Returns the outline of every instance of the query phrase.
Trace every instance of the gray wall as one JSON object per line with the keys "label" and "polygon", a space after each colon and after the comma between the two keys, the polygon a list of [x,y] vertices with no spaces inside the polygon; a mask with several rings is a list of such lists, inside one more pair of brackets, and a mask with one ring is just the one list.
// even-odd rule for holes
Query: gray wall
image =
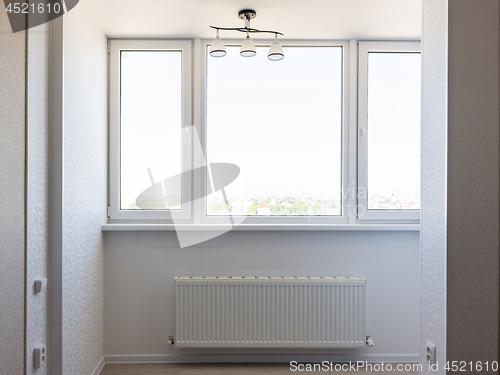
{"label": "gray wall", "polygon": [[[418,361],[419,351],[420,294],[419,232],[390,232],[258,231],[233,231],[196,246],[180,249],[175,232],[105,232],[105,239],[105,331],[107,361],[212,361],[335,360],[373,360]],[[190,350],[175,349],[167,342],[168,336],[174,333],[174,286],[172,281],[176,275],[359,275],[367,278],[367,330],[377,345],[372,349],[349,350]]]}
{"label": "gray wall", "polygon": [[64,69],[63,124],[64,131],[63,144],[63,209],[62,213],[63,263],[63,306],[62,310],[63,358],[62,373],[70,375],[89,375],[103,359],[104,350],[103,301],[103,240],[100,227],[106,221],[107,192],[107,39],[81,3],[70,12],[64,16]]}
{"label": "gray wall", "polygon": [[0,82],[0,242],[0,374],[21,375],[24,371],[24,333],[25,273],[25,70],[26,36],[25,32],[12,33],[7,14],[0,5]]}
{"label": "gray wall", "polygon": [[[499,83],[499,21],[499,0],[484,0],[477,2],[465,0],[449,1],[449,42],[448,146],[448,224],[447,279],[448,283],[447,300],[447,360],[474,361],[498,361],[499,208],[499,141]],[[468,371],[468,373],[488,373],[485,371]],[[491,374],[498,372],[489,370]]]}

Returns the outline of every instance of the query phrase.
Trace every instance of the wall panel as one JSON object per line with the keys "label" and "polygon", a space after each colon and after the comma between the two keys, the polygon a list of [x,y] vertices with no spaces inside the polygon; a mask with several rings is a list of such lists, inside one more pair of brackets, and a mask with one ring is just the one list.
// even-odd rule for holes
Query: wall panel
{"label": "wall panel", "polygon": [[1,9],[0,15],[0,93],[0,251],[0,374],[21,374],[24,370],[24,362],[25,276],[25,77],[26,33],[23,31],[13,34],[8,19],[7,13]]}
{"label": "wall panel", "polygon": [[[200,356],[209,361],[238,359],[243,361],[284,360],[278,355],[287,355],[289,360],[300,358],[330,360],[364,358],[374,360],[418,360],[420,309],[419,274],[419,232],[346,232],[241,231],[228,233],[198,245],[181,249],[174,232],[105,232],[106,317],[105,324],[106,354],[122,360],[139,355],[152,355],[155,360],[196,360]],[[174,276],[193,275],[306,275],[358,275],[366,278],[367,302],[367,332],[375,341],[375,348],[325,350],[315,349],[260,350],[256,349],[174,349],[168,342],[168,336],[174,334]]]}
{"label": "wall panel", "polygon": [[38,369],[33,369],[33,350],[35,346],[42,344],[48,344],[48,293],[34,294],[34,282],[37,278],[48,277],[49,217],[49,106],[50,24],[44,24],[28,30],[28,39],[27,52],[28,56],[27,67],[28,84],[27,101],[27,194],[26,202],[27,208],[27,264],[26,271],[27,287],[26,296],[27,300],[26,309],[27,318],[26,337],[26,374],[36,373],[42,375],[47,374],[48,366]]}
{"label": "wall panel", "polygon": [[78,4],[73,10],[64,16],[64,93],[63,108],[64,121],[63,156],[64,163],[63,190],[63,324],[63,374],[87,375],[92,372],[102,358],[104,350],[103,301],[103,241],[100,227],[106,221],[107,192],[107,39],[82,4]]}

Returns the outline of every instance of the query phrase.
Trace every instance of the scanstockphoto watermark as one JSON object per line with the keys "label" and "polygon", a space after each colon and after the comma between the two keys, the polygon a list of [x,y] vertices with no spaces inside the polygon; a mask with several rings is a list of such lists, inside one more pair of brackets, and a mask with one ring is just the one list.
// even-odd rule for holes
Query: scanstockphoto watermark
{"label": "scanstockphoto watermark", "polygon": [[[348,200],[352,202],[359,202],[360,199],[367,199],[367,190],[363,187],[357,187],[353,184],[352,186],[348,186],[346,190],[342,194],[342,200]],[[351,208],[351,206],[348,206],[348,216],[352,213],[356,214],[358,217],[362,217],[366,212],[366,208],[363,206],[358,204]],[[352,209],[355,212],[351,212]]]}
{"label": "scanstockphoto watermark", "polygon": [[62,16],[71,10],[78,4],[79,0],[4,0],[5,11],[7,12],[12,31],[14,33],[41,25]]}
{"label": "scanstockphoto watermark", "polygon": [[[324,361],[320,363],[299,363],[296,361],[290,361],[290,371],[295,372],[357,372],[361,371],[366,372],[366,371],[375,372],[418,372],[423,371],[424,367],[422,364],[416,363],[371,363],[364,361],[360,361],[345,363],[335,363],[327,361]],[[437,365],[429,365],[429,371],[437,371],[438,369]]]}
{"label": "scanstockphoto watermark", "polygon": [[[205,156],[196,128],[193,124],[170,133],[173,139],[191,139],[193,155],[199,155],[193,162],[193,166],[188,163],[182,165],[182,173],[162,179],[155,180],[152,170],[148,168],[151,184],[137,196],[135,203],[139,209],[166,209],[166,201],[169,199],[177,202],[179,208],[184,207],[188,213],[192,210],[192,205],[210,195],[219,192],[223,196],[226,207],[230,207],[230,203],[225,188],[238,178],[240,171],[239,166],[229,163],[208,163]],[[178,238],[180,247],[184,248],[204,242],[228,232],[244,222],[247,216],[245,214],[236,216],[230,214],[219,217],[219,226],[207,226],[202,229],[195,230],[186,226],[182,211],[173,209],[169,213]],[[207,177],[206,189],[197,190],[186,195],[181,194],[182,181],[193,174]],[[184,135],[173,135],[179,131]]]}
{"label": "scanstockphoto watermark", "polygon": [[[351,202],[358,202],[361,200],[366,200],[368,197],[368,193],[366,188],[359,186],[354,186],[354,184],[346,188],[346,190],[342,193],[342,200],[347,200]],[[364,216],[366,212],[366,206],[358,204],[352,207],[349,205],[347,208],[349,216],[352,213],[360,217]]]}

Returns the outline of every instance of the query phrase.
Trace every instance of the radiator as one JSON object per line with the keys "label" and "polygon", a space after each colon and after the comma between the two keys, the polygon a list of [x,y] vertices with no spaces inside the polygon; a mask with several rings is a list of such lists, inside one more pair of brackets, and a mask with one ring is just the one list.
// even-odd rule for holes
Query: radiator
{"label": "radiator", "polygon": [[366,338],[365,279],[357,276],[345,277],[320,277],[222,276],[177,276],[175,280],[175,333],[173,339],[175,347],[233,347],[274,347],[278,348],[301,347],[364,347]]}

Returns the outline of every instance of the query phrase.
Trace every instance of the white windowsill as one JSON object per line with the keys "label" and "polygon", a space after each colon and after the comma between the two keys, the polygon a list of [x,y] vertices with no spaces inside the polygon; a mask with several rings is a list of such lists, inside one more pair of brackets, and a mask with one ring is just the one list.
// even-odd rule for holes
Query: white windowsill
{"label": "white windowsill", "polygon": [[[240,231],[244,230],[275,231],[288,231],[292,230],[299,231],[344,231],[420,231],[420,224],[240,224],[232,230]],[[172,224],[106,224],[102,225],[102,231],[173,231],[177,228]],[[176,226],[184,230],[219,230],[231,227],[230,225],[218,224],[205,224],[201,225],[193,224],[182,224]]]}

